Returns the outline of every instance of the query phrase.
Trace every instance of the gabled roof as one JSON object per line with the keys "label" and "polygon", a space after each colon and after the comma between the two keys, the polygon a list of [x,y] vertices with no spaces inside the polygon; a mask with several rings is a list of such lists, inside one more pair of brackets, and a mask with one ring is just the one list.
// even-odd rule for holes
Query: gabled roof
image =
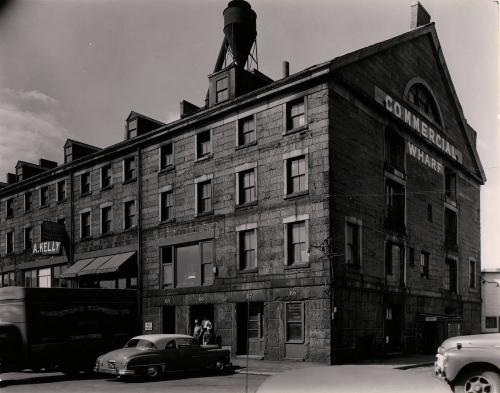
{"label": "gabled roof", "polygon": [[138,117],[149,120],[150,121],[156,123],[160,126],[162,126],[166,124],[160,121],[144,115],[140,113],[133,111],[132,110],[126,119],[126,121],[129,121],[130,119],[134,119]]}
{"label": "gabled roof", "polygon": [[434,48],[446,82],[446,86],[449,90],[450,95],[455,106],[462,126],[461,130],[468,144],[468,149],[473,159],[478,175],[483,185],[486,180],[485,172],[479,158],[474,142],[468,129],[470,126],[466,120],[449,72],[441,47],[437,34],[434,23],[430,23],[407,32],[387,40],[368,46],[361,49],[333,59],[330,63],[331,70],[334,71],[393,47],[412,40],[422,36],[429,35]]}

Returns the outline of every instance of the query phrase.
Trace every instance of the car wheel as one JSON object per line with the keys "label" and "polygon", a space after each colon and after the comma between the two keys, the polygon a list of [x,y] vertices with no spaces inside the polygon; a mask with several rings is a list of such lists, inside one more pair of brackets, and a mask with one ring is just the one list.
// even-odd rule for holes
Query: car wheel
{"label": "car wheel", "polygon": [[220,373],[224,372],[225,368],[225,364],[223,360],[217,360],[215,364],[215,370],[219,373]]}
{"label": "car wheel", "polygon": [[463,374],[453,388],[455,393],[500,393],[500,381],[498,373],[491,371],[486,371],[474,370]]}
{"label": "car wheel", "polygon": [[151,366],[146,369],[146,377],[149,379],[156,379],[160,377],[161,373],[161,367],[159,366]]}

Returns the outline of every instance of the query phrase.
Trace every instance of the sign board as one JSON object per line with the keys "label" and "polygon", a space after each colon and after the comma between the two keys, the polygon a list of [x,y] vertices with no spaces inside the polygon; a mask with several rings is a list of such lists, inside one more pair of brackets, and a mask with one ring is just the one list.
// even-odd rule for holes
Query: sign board
{"label": "sign board", "polygon": [[460,163],[462,163],[462,153],[451,143],[443,136],[429,125],[422,117],[418,116],[411,110],[405,106],[376,86],[375,87],[374,98],[376,102],[383,106],[384,108],[406,124],[412,130],[423,139]]}
{"label": "sign board", "polygon": [[152,331],[153,327],[152,322],[145,322],[145,331]]}
{"label": "sign board", "polygon": [[60,255],[61,251],[61,242],[59,241],[44,241],[42,242],[37,242],[33,244],[32,254],[35,255]]}
{"label": "sign board", "polygon": [[68,237],[65,225],[64,224],[50,221],[44,221],[41,226],[41,242],[50,241],[57,241],[61,243],[64,243]]}
{"label": "sign board", "polygon": [[426,316],[425,319],[426,322],[435,322],[437,321],[437,317],[435,316]]}

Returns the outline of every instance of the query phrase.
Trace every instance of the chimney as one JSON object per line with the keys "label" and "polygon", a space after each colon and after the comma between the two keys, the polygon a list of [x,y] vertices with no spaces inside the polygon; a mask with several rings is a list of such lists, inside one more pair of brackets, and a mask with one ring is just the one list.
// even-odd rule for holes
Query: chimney
{"label": "chimney", "polygon": [[411,4],[411,23],[410,28],[412,29],[429,24],[431,20],[431,16],[429,14],[425,9],[420,2],[416,2]]}
{"label": "chimney", "polygon": [[289,75],[289,62],[287,61],[283,61],[283,78],[287,78]]}

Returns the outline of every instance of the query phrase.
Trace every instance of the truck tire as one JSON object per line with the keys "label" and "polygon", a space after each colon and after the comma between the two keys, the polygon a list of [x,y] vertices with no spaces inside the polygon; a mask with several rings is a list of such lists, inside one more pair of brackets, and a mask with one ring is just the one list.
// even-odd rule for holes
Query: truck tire
{"label": "truck tire", "polygon": [[453,386],[454,393],[500,393],[500,378],[498,373],[494,371],[477,369],[468,371],[461,375]]}

